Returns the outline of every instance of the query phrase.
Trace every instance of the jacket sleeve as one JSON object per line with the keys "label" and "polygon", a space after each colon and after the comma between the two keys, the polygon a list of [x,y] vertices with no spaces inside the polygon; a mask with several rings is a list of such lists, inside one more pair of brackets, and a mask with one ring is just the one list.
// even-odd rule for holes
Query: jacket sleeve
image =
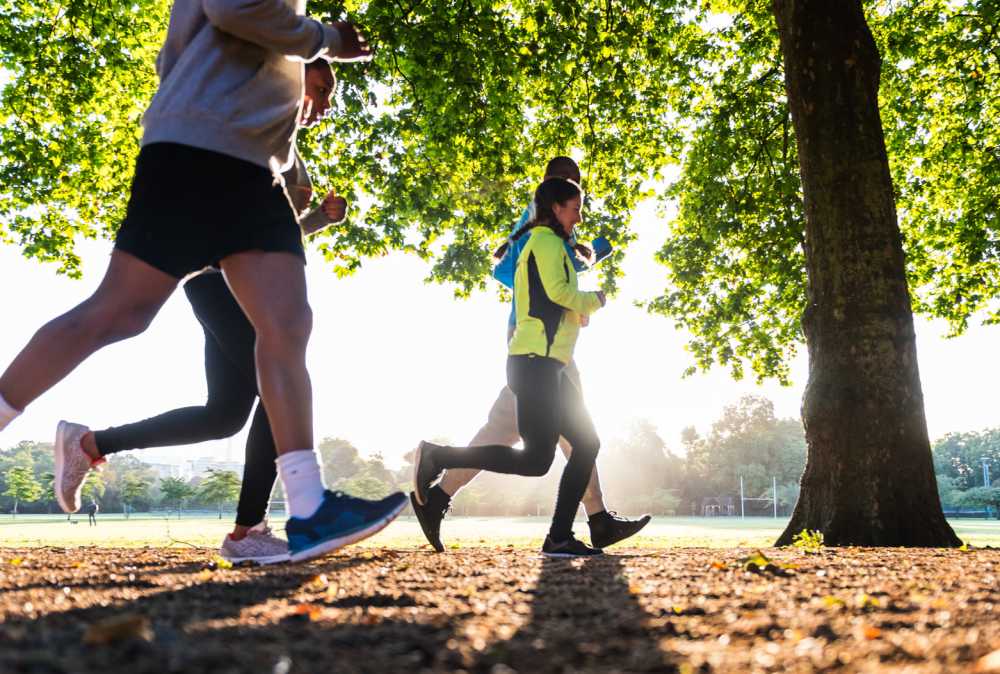
{"label": "jacket sleeve", "polygon": [[220,30],[269,50],[307,62],[320,57],[333,58],[341,48],[340,36],[337,30],[318,21],[299,15],[282,0],[202,0],[202,8],[210,23]]}
{"label": "jacket sleeve", "polygon": [[[493,278],[509,289],[513,290],[516,264],[518,255],[530,233],[525,233],[518,241],[508,238],[508,247],[503,257],[494,267],[492,272]],[[526,207],[511,231],[511,236],[522,228],[531,216],[531,207]]]}
{"label": "jacket sleeve", "polygon": [[492,274],[494,279],[509,289],[513,289],[514,279],[514,257],[513,253],[514,243],[510,242],[507,250],[499,262],[493,267]]}
{"label": "jacket sleeve", "polygon": [[572,287],[567,278],[566,256],[563,242],[557,237],[538,238],[533,246],[535,261],[543,287],[547,296],[555,303],[582,315],[590,315],[602,306],[596,293],[576,290]]}

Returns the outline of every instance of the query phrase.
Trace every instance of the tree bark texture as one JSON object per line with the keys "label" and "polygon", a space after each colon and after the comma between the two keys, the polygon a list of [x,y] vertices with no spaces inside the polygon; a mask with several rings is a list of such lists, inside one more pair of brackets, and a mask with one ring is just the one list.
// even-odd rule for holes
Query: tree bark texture
{"label": "tree bark texture", "polygon": [[801,493],[790,522],[776,544],[785,546],[803,529],[822,531],[827,545],[894,546],[957,546],[960,542],[943,516],[934,476],[917,361],[912,314],[888,160],[878,106],[880,56],[864,16],[861,0],[772,0],[784,59],[787,96],[797,137],[806,220],[805,248],[808,276],[808,304],[802,319],[809,355],[809,377],[801,408],[809,451]]}

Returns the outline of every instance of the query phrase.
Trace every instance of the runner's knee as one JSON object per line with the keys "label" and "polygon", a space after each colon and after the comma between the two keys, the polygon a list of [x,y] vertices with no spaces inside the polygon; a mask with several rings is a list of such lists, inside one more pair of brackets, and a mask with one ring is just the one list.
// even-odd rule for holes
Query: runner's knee
{"label": "runner's knee", "polygon": [[254,325],[260,343],[265,347],[280,345],[284,347],[304,348],[308,341],[312,330],[313,316],[311,308],[306,304],[293,310],[286,307],[281,307],[263,317],[258,318]]}
{"label": "runner's knee", "polygon": [[550,446],[540,449],[526,443],[522,455],[522,474],[526,476],[538,477],[543,476],[548,472],[554,459],[555,450],[555,446]]}
{"label": "runner's knee", "polygon": [[237,404],[215,405],[209,404],[206,408],[207,416],[206,435],[211,439],[223,439],[231,437],[240,431],[246,423],[250,409]]}
{"label": "runner's knee", "polygon": [[110,343],[123,340],[140,334],[146,330],[157,313],[158,305],[132,304],[120,304],[98,298],[92,298],[65,315],[66,327],[75,334],[84,335],[103,343]]}
{"label": "runner's knee", "polygon": [[598,437],[594,437],[580,441],[572,445],[572,450],[571,457],[579,452],[581,459],[595,460],[600,450],[600,441]]}

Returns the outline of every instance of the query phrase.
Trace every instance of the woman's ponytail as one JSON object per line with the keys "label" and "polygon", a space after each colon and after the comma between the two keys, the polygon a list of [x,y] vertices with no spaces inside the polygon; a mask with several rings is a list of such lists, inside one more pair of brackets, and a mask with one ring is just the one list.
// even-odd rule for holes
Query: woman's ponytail
{"label": "woman's ponytail", "polygon": [[534,219],[530,220],[513,234],[492,254],[497,261],[503,258],[510,246],[511,242],[515,241],[526,233],[536,225]]}

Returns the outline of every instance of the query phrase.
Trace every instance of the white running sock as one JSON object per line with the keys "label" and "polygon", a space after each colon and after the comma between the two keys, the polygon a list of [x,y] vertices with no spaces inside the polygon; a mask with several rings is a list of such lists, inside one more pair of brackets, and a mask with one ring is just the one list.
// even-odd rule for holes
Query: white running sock
{"label": "white running sock", "polygon": [[309,448],[308,450],[295,450],[279,455],[276,460],[278,472],[285,490],[289,517],[309,518],[317,511],[322,502],[325,489],[315,451]]}
{"label": "white running sock", "polygon": [[0,395],[0,431],[4,430],[4,428],[18,416],[22,413],[12,406]]}

